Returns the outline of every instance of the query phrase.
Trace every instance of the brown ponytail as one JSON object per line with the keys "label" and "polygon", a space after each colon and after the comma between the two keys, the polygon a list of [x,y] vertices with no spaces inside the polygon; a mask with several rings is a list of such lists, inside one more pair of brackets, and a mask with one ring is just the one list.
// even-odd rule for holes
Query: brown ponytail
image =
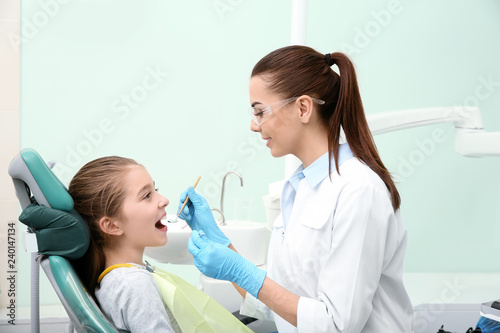
{"label": "brown ponytail", "polygon": [[[305,46],[289,46],[275,50],[260,60],[253,69],[251,76],[259,75],[267,81],[271,90],[281,95],[283,99],[297,96],[306,95],[324,100],[325,104],[317,106],[322,120],[328,130],[328,137],[329,155],[334,157],[336,170],[339,174],[338,158],[339,144],[341,129],[345,131],[346,139],[354,155],[368,166],[383,180],[391,194],[392,205],[395,211],[400,207],[401,199],[389,172],[382,162],[377,150],[366,119],[357,82],[354,66],[347,56],[340,52],[332,53],[329,57]],[[340,76],[330,68],[332,62],[339,68]]]}
{"label": "brown ponytail", "polygon": [[102,217],[119,217],[125,196],[126,190],[123,185],[123,178],[132,166],[141,165],[131,159],[113,156],[96,159],[86,164],[78,171],[71,181],[68,190],[74,201],[74,207],[87,223],[91,235],[91,239],[89,248],[83,257],[73,262],[75,269],[86,289],[92,296],[96,302],[95,290],[99,276],[105,268],[106,258],[104,252],[104,248],[109,245],[109,236],[100,230],[99,221]]}

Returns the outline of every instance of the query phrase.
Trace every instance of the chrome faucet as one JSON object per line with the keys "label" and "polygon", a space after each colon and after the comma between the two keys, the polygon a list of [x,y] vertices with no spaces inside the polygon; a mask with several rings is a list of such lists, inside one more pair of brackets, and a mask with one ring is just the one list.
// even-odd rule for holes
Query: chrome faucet
{"label": "chrome faucet", "polygon": [[225,218],[223,214],[219,209],[215,208],[211,208],[212,213],[214,211],[220,214],[221,218],[217,221],[219,221],[219,225],[223,226],[224,224],[225,226]]}
{"label": "chrome faucet", "polygon": [[216,209],[211,209],[219,212],[222,218],[220,224],[223,225],[225,224],[225,220],[223,210],[223,202],[224,198],[225,186],[226,177],[230,174],[234,174],[238,176],[239,177],[241,186],[243,186],[243,180],[242,175],[235,171],[228,171],[223,178],[223,180],[221,192],[220,211]]}

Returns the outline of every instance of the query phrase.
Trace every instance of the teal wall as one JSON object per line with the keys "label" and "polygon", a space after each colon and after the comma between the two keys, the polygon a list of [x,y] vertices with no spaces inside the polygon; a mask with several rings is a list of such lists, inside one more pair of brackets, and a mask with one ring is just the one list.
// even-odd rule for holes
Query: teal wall
{"label": "teal wall", "polygon": [[[22,1],[21,80],[21,146],[36,148],[45,159],[57,161],[56,173],[67,184],[75,172],[89,160],[110,154],[132,157],[147,167],[163,194],[172,201],[167,213],[174,214],[180,192],[193,183],[198,175],[202,176],[198,189],[207,197],[211,205],[218,208],[222,178],[226,171],[237,170],[244,176],[244,188],[234,178],[228,179],[225,206],[228,219],[237,218],[242,214],[237,201],[252,201],[251,219],[265,222],[262,200],[269,183],[284,178],[284,159],[273,159],[257,135],[249,131],[247,84],[252,67],[266,53],[290,43],[291,1],[200,0],[194,1]],[[463,105],[479,105],[487,131],[500,131],[500,18],[500,3],[494,0],[482,1],[336,1],[314,0],[309,3],[307,44],[322,52],[346,51],[356,63],[360,87],[367,115],[412,108]],[[402,212],[409,236],[405,271],[410,272],[500,272],[500,263],[492,254],[500,249],[500,158],[465,158],[454,152],[453,125],[441,124],[377,136],[376,141],[385,163],[398,180],[403,202]],[[21,305],[28,303],[28,257],[20,252],[20,261]],[[176,268],[187,280],[194,281],[197,272],[189,267]]]}

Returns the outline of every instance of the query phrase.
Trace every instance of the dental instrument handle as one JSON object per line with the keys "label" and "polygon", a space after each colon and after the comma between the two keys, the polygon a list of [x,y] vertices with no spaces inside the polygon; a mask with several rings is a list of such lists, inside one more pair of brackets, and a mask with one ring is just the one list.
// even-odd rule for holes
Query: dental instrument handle
{"label": "dental instrument handle", "polygon": [[[177,215],[179,218],[180,214],[186,205],[189,199],[189,196],[186,196],[186,198],[182,206],[178,212]],[[198,183],[201,178],[201,176],[198,176],[198,177],[193,186],[193,189],[195,189]]]}

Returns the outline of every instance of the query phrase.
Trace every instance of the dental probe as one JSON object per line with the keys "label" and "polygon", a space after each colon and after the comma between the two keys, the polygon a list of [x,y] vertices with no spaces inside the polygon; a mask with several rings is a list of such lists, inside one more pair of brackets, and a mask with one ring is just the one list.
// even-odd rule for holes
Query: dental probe
{"label": "dental probe", "polygon": [[[182,206],[178,212],[175,219],[173,220],[168,220],[169,223],[174,223],[178,222],[178,219],[177,219],[182,211],[186,205],[189,199],[189,196],[187,195],[185,200]],[[195,189],[197,185],[201,178],[199,175],[193,186],[193,189]]]}

